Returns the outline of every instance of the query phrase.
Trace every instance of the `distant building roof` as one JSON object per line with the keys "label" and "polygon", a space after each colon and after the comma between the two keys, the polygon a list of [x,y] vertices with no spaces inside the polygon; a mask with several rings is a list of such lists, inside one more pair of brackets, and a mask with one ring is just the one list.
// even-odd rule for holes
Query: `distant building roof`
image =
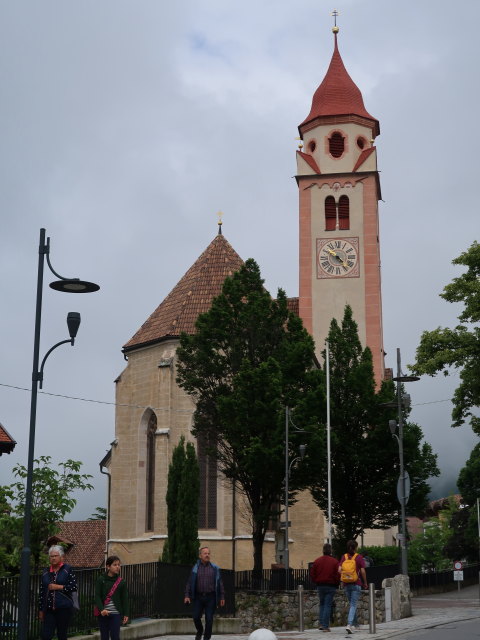
{"label": "distant building roof", "polygon": [[106,520],[89,520],[85,521],[71,521],[58,523],[60,528],[59,532],[49,538],[47,544],[50,546],[56,544],[62,544],[65,548],[65,555],[66,561],[74,567],[83,568],[97,568],[102,566],[105,560],[106,542]]}
{"label": "distant building roof", "polygon": [[209,310],[213,299],[220,294],[226,277],[232,275],[242,267],[243,261],[222,234],[219,233],[158,307],[129,341],[122,348],[126,352],[173,337],[179,337],[182,332],[192,334],[195,330],[195,323],[199,315]]}
{"label": "distant building roof", "polygon": [[17,443],[13,439],[5,428],[0,423],[0,456],[4,453],[11,453]]}

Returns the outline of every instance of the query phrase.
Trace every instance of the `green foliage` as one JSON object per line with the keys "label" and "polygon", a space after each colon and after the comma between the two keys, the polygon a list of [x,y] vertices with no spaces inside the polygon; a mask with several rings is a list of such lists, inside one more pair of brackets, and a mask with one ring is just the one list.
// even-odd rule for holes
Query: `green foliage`
{"label": "green foliage", "polygon": [[[362,349],[351,308],[347,305],[341,327],[334,318],[329,332],[330,364],[331,464],[332,502],[332,522],[335,527],[334,546],[336,553],[343,553],[347,539],[355,539],[367,528],[387,528],[397,523],[399,506],[395,490],[399,473],[399,457],[397,441],[391,437],[388,428],[388,419],[396,417],[396,410],[381,406],[396,400],[393,382],[384,382],[379,390],[375,389],[372,355],[368,348]],[[409,503],[410,512],[422,511],[426,505],[429,487],[426,481],[431,476],[439,473],[430,445],[421,442],[423,434],[418,425],[405,422],[403,439],[405,466],[411,477],[411,497]],[[325,416],[321,414],[310,438],[304,468],[310,479],[309,487],[316,504],[326,512],[328,507],[325,435]]]}
{"label": "green foliage", "polygon": [[264,288],[258,265],[251,258],[233,276],[226,279],[221,294],[213,302],[210,310],[197,319],[195,335],[182,335],[178,356],[178,382],[196,401],[193,429],[194,436],[202,435],[210,443],[217,458],[219,470],[228,478],[235,481],[247,500],[251,514],[255,569],[262,569],[262,547],[269,520],[279,512],[273,508],[282,492],[284,480],[284,448],[285,406],[294,407],[308,385],[308,373],[314,354],[313,340],[303,327],[299,317],[288,311],[285,293],[280,289],[275,301]]}
{"label": "green foliage", "polygon": [[174,449],[172,455],[172,460],[169,466],[168,483],[166,498],[167,508],[167,525],[168,539],[163,547],[162,561],[180,564],[192,564],[197,558],[199,545],[198,534],[199,469],[195,449],[192,443],[187,443],[185,448],[185,437],[181,436],[179,443]]}
{"label": "green foliage", "polygon": [[368,555],[374,562],[374,566],[381,566],[399,564],[400,562],[400,551],[399,547],[393,546],[368,546],[360,549],[360,553],[365,556]]}
{"label": "green foliage", "polygon": [[448,506],[440,512],[438,517],[431,518],[424,524],[423,533],[414,538],[409,547],[409,569],[415,572],[423,570],[443,570],[452,566],[452,560],[457,560],[465,557],[465,540],[459,534],[463,533],[459,529],[461,529],[464,516],[455,499],[451,496],[448,502]]}
{"label": "green foliage", "polygon": [[[38,570],[47,539],[58,530],[57,523],[61,521],[72,511],[76,504],[76,500],[72,495],[75,490],[90,490],[94,487],[87,481],[93,476],[79,473],[83,462],[71,460],[60,463],[53,469],[50,456],[42,456],[34,461],[32,488],[31,545],[31,557],[33,570]],[[0,537],[2,541],[2,550],[0,554],[0,571],[4,574],[17,574],[20,563],[20,556],[23,545],[23,522],[27,472],[26,467],[18,464],[13,468],[13,473],[17,480],[10,485],[0,487]]]}
{"label": "green foliage", "polygon": [[478,558],[478,526],[477,499],[480,498],[480,442],[473,449],[465,465],[460,471],[457,483],[458,488],[462,496],[462,501],[464,508],[454,521],[455,535],[457,546],[463,549],[463,556],[473,560]]}
{"label": "green foliage", "polygon": [[107,518],[107,509],[99,506],[95,510],[93,514],[88,518],[89,521],[100,520],[106,520]]}
{"label": "green foliage", "polygon": [[476,506],[477,497],[480,497],[480,442],[473,449],[465,465],[460,471],[457,483],[458,488],[462,496],[463,503],[472,507]]}
{"label": "green foliage", "polygon": [[454,260],[453,264],[467,266],[467,271],[444,287],[441,297],[450,302],[461,302],[465,307],[458,317],[461,323],[453,329],[440,327],[423,333],[417,351],[415,364],[410,368],[414,373],[434,376],[441,371],[447,376],[451,367],[460,370],[460,384],[454,392],[452,418],[454,427],[461,426],[469,418],[473,431],[480,436],[480,418],[472,413],[472,409],[480,405],[480,368],[478,364],[480,359],[480,327],[469,328],[468,324],[477,323],[480,319],[480,245],[475,241],[468,250]]}

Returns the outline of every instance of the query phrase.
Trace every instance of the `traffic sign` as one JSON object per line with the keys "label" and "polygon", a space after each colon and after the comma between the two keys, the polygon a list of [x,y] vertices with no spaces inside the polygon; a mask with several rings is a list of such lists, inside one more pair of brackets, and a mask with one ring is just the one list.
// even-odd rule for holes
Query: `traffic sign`
{"label": "traffic sign", "polygon": [[463,577],[464,572],[459,570],[456,570],[453,572],[454,576],[454,581],[463,581],[464,578]]}
{"label": "traffic sign", "polygon": [[454,570],[455,570],[459,571],[463,569],[463,563],[460,561],[455,561],[454,564]]}

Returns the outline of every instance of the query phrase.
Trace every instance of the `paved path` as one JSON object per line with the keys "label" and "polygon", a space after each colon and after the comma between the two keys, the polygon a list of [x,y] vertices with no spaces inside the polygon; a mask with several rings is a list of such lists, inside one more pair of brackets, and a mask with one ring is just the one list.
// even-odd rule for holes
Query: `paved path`
{"label": "paved path", "polygon": [[[318,640],[322,638],[354,637],[359,639],[371,637],[380,640],[396,637],[411,633],[417,630],[433,628],[455,622],[476,619],[480,619],[480,606],[479,585],[462,589],[459,594],[457,591],[413,598],[412,603],[413,613],[412,617],[386,623],[377,623],[375,636],[370,634],[368,625],[363,625],[361,629],[353,634],[353,636],[347,634],[344,627],[333,627],[330,634],[324,634],[317,629],[312,629],[301,632],[276,632],[278,640]],[[212,640],[248,640],[248,634],[240,635],[229,634],[228,636],[214,636]],[[178,636],[162,636],[156,640],[194,640],[194,633],[190,635]]]}

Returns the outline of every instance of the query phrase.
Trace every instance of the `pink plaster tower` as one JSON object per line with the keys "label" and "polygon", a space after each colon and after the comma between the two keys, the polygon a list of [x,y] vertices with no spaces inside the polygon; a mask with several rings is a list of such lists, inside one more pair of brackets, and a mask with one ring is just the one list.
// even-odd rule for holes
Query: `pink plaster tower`
{"label": "pink plaster tower", "polygon": [[365,108],[361,92],[348,74],[339,52],[337,41],[338,27],[334,25],[334,51],[326,75],[314,94],[310,113],[299,126],[300,137],[303,142],[297,152],[297,180],[299,191],[299,313],[316,342],[317,356],[323,350],[332,317],[341,321],[346,303],[352,307],[362,344],[371,348],[377,384],[384,378],[384,363],[381,293],[378,201],[381,197],[374,140],[380,132],[379,123]]}

